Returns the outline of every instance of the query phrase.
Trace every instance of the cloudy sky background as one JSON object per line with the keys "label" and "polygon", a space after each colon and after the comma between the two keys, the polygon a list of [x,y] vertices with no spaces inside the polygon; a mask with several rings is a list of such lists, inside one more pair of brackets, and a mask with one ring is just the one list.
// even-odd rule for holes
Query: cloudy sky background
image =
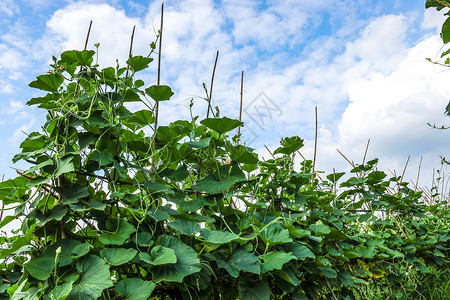
{"label": "cloudy sky background", "polygon": [[[263,1],[241,0],[216,1],[202,0],[165,1],[162,61],[162,84],[170,85],[176,94],[170,101],[161,105],[161,123],[189,117],[188,103],[194,98],[194,113],[204,119],[206,108],[202,83],[209,87],[216,51],[220,51],[214,84],[213,99],[223,115],[237,119],[239,111],[240,74],[244,70],[244,140],[265,158],[270,158],[264,144],[274,151],[282,137],[298,135],[307,141],[302,154],[311,160],[314,146],[314,107],[318,107],[319,133],[317,159],[317,170],[349,170],[349,165],[335,149],[341,150],[354,163],[361,163],[368,139],[371,140],[367,159],[379,157],[381,170],[402,172],[407,158],[411,155],[407,176],[415,181],[420,159],[423,155],[420,185],[430,187],[433,168],[440,168],[440,155],[447,156],[450,144],[450,131],[433,130],[426,124],[449,125],[450,118],[442,116],[444,109],[450,99],[450,70],[427,62],[426,58],[438,59],[443,45],[438,34],[444,20],[443,12],[425,11],[424,0],[313,0]],[[31,98],[40,94],[27,85],[34,77],[47,71],[52,55],[57,56],[65,50],[83,48],[89,21],[94,21],[87,49],[94,49],[94,44],[99,43],[100,66],[114,66],[117,58],[121,64],[126,60],[132,28],[136,25],[133,55],[146,55],[159,27],[161,1],[116,1],[0,0],[0,174],[8,178],[16,176],[11,161],[26,133],[38,130],[44,121],[45,111],[24,105]],[[140,74],[148,87],[156,82],[156,63],[150,70]]]}

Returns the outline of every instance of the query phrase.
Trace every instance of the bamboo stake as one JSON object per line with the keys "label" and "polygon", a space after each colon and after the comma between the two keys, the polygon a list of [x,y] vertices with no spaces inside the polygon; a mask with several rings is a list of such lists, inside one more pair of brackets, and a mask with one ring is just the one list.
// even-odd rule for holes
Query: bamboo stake
{"label": "bamboo stake", "polygon": [[408,165],[408,163],[410,159],[410,155],[409,155],[403,171],[402,175],[398,184],[398,187],[397,196],[400,190],[401,186],[405,173],[406,169]]}
{"label": "bamboo stake", "polygon": [[353,167],[355,167],[354,163],[349,160],[339,149],[336,149],[343,158]]}
{"label": "bamboo stake", "polygon": [[84,49],[85,51],[87,48],[88,42],[90,34],[93,21],[91,19],[90,22],[89,26],[88,31],[85,42]]}
{"label": "bamboo stake", "polygon": [[215,73],[216,68],[217,64],[218,56],[219,56],[219,52],[217,49],[215,61],[213,69],[212,78],[211,77],[210,93],[208,99],[208,101],[207,116],[205,117],[209,118],[209,114],[210,110],[212,111],[211,105],[212,95],[213,85]]}
{"label": "bamboo stake", "polygon": [[[134,25],[132,32],[130,44],[129,50],[129,54],[128,58],[131,58],[132,56],[132,50],[134,39],[134,37],[136,25]],[[127,65],[126,75],[125,77],[127,80],[128,76],[129,70],[129,65]]]}
{"label": "bamboo stake", "polygon": [[[244,71],[242,71],[241,76],[241,81],[240,98],[240,105],[239,120],[241,123],[242,119],[242,115],[243,99],[243,83]],[[240,131],[241,127],[240,125],[238,128],[238,135],[240,135]],[[237,141],[237,144],[239,144],[239,138]]]}
{"label": "bamboo stake", "polygon": [[[162,43],[163,29],[163,21],[164,3],[162,3],[161,10],[161,19],[159,37],[158,63],[157,76],[157,86],[161,85],[160,84],[161,62]],[[153,147],[153,151],[156,152],[156,136],[158,124],[159,107],[159,103],[157,100],[155,107],[155,114],[154,133],[153,144],[152,142]],[[151,167],[151,180],[154,181],[154,169],[155,157],[155,153],[152,154]]]}
{"label": "bamboo stake", "polygon": [[368,139],[367,145],[365,151],[362,163],[363,166],[365,162],[365,161],[369,146],[370,143],[370,139]]}
{"label": "bamboo stake", "polygon": [[421,167],[423,156],[421,156],[419,164],[417,177],[415,187],[415,191],[417,191],[419,178],[420,174]]}
{"label": "bamboo stake", "polygon": [[276,159],[272,152],[270,150],[265,144],[264,146],[273,158],[274,159]]}
{"label": "bamboo stake", "polygon": [[311,184],[312,187],[314,182],[315,166],[316,161],[317,145],[318,127],[317,107],[317,105],[315,108],[315,135],[314,152],[312,169]]}

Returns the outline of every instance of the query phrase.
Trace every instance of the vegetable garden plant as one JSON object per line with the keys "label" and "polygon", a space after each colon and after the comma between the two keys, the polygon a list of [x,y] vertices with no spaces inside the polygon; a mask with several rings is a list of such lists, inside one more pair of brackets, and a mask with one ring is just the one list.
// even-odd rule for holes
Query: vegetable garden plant
{"label": "vegetable garden plant", "polygon": [[[294,168],[294,157],[303,144],[301,137],[284,137],[270,160],[261,160],[254,150],[239,143],[239,135],[232,135],[242,122],[227,117],[193,118],[173,122],[166,126],[157,126],[157,102],[170,100],[173,93],[170,87],[162,85],[147,86],[137,75],[153,61],[150,56],[130,56],[125,65],[100,69],[94,62],[95,50],[70,50],[53,59],[52,71],[38,77],[29,85],[46,93],[28,101],[28,105],[37,105],[48,113],[41,131],[30,133],[20,145],[22,152],[14,156],[13,162],[24,160],[31,166],[14,178],[0,183],[0,200],[15,213],[0,220],[0,228],[18,217],[23,221],[15,236],[1,236],[0,299],[344,299],[369,299],[376,289],[380,297],[417,298],[426,293],[426,288],[410,278],[412,273],[419,279],[449,267],[449,210],[444,202],[428,205],[421,200],[421,194],[397,177],[390,178],[377,168],[377,159],[354,166],[349,176],[339,173],[317,176],[311,160],[304,160],[299,168]],[[127,102],[141,101],[149,108],[132,112],[127,107]],[[445,299],[450,288],[435,297]],[[389,296],[381,287],[391,287]]]}

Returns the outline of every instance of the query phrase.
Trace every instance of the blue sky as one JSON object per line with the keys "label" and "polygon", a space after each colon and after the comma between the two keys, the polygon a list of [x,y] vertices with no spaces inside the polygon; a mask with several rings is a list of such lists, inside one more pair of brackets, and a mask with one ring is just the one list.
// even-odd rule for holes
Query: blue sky
{"label": "blue sky", "polygon": [[[322,170],[348,170],[348,163],[336,152],[337,147],[356,163],[361,162],[367,141],[371,139],[368,158],[379,157],[381,169],[401,172],[409,154],[411,158],[407,174],[414,179],[420,159],[423,155],[421,184],[430,186],[433,168],[439,168],[439,155],[447,156],[450,143],[450,132],[430,129],[426,123],[448,124],[449,119],[443,116],[443,110],[450,98],[449,71],[426,61],[425,57],[438,58],[443,45],[437,33],[443,21],[442,12],[425,11],[424,0],[349,0],[343,1],[313,0],[261,1],[243,0],[235,1],[182,0],[165,2],[165,22],[163,46],[162,83],[170,85],[176,93],[172,100],[162,105],[163,123],[189,117],[188,105],[191,99],[195,100],[194,113],[204,118],[206,109],[202,82],[209,84],[216,51],[220,51],[212,99],[223,115],[238,118],[240,74],[244,70],[244,140],[264,157],[269,157],[264,145],[274,150],[283,136],[299,135],[307,141],[302,155],[312,159],[314,139],[314,107],[318,106],[319,130],[317,165]],[[69,49],[82,49],[89,21],[94,20],[88,48],[93,49],[94,43],[100,43],[100,65],[114,65],[117,58],[122,64],[127,55],[132,26],[137,25],[134,49],[134,55],[146,54],[158,28],[161,1],[112,1],[0,0],[0,173],[7,178],[15,176],[12,166],[11,160],[26,133],[39,130],[46,112],[24,105],[32,97],[39,94],[27,85],[36,76],[47,71],[51,57]],[[154,68],[141,76],[148,85],[154,84],[156,77]],[[130,109],[141,109],[136,105]]]}

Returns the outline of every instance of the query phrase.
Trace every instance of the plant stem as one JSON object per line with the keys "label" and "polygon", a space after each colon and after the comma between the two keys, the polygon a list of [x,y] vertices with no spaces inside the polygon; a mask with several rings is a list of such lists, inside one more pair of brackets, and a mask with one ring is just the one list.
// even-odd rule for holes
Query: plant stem
{"label": "plant stem", "polygon": [[209,118],[209,114],[210,110],[212,111],[211,105],[212,97],[213,84],[214,80],[215,72],[218,59],[219,53],[219,52],[217,49],[215,61],[213,69],[212,77],[211,79],[210,92],[208,101],[208,105],[207,114],[206,118]]}

